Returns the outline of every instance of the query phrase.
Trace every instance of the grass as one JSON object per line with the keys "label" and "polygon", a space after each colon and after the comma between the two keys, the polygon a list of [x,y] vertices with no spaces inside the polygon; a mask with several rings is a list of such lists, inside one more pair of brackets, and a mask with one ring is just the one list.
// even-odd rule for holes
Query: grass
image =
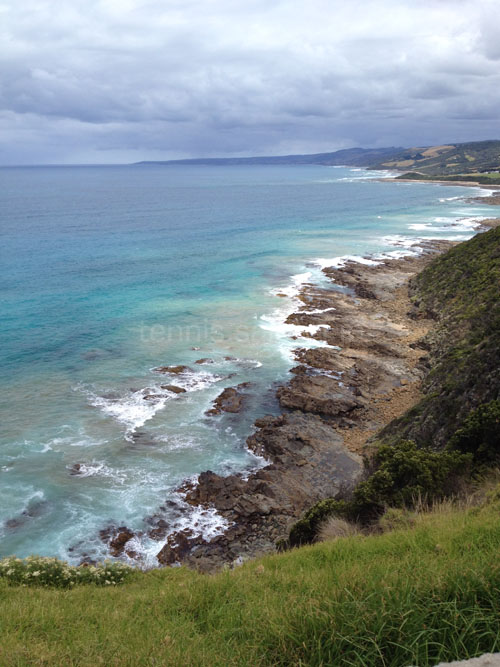
{"label": "grass", "polygon": [[87,585],[68,590],[18,587],[0,583],[0,664],[4,667],[15,665],[252,665],[339,665],[374,666],[433,665],[442,660],[472,657],[488,651],[500,650],[499,624],[500,604],[500,529],[498,493],[492,495],[493,501],[482,507],[460,510],[446,503],[437,511],[417,517],[414,528],[366,537],[356,536],[306,547],[250,562],[237,569],[208,577],[183,568],[157,570],[133,575],[132,579],[113,589]]}

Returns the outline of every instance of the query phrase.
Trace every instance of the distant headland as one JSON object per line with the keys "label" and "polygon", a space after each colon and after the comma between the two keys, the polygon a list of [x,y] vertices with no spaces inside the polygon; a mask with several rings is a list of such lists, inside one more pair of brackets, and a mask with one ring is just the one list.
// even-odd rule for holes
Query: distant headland
{"label": "distant headland", "polygon": [[136,163],[140,165],[208,165],[212,166],[245,165],[304,165],[349,166],[373,169],[389,169],[402,172],[401,177],[416,180],[438,179],[483,182],[489,183],[496,181],[500,182],[500,140],[483,141],[408,148],[396,147],[374,148],[358,148],[344,149],[332,152],[300,155],[216,158],[201,158],[161,161],[147,161]]}

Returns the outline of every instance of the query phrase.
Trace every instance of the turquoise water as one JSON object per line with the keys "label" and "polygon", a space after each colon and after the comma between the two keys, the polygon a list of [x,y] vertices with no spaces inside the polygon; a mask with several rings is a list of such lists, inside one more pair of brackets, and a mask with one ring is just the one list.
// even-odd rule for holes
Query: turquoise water
{"label": "turquoise water", "polygon": [[[407,252],[415,238],[467,238],[475,231],[471,219],[489,215],[488,206],[466,204],[463,198],[477,193],[475,189],[422,184],[382,183],[366,178],[377,174],[354,169],[321,167],[144,167],[0,168],[2,299],[0,490],[0,555],[52,554],[78,562],[84,552],[99,559],[107,555],[98,531],[110,525],[126,525],[136,531],[147,530],[146,517],[159,512],[174,528],[189,524],[210,537],[224,525],[214,512],[188,513],[174,488],[206,468],[225,473],[250,469],[263,463],[244,448],[255,417],[278,410],[274,396],[276,384],[287,377],[296,331],[282,323],[294,306],[293,295],[303,280],[321,280],[320,267],[343,255]],[[249,381],[244,413],[209,418],[204,414],[223,387]],[[186,363],[192,370],[172,379],[154,372],[155,366]],[[143,535],[135,546],[147,561],[162,545]],[[177,395],[160,388],[169,382],[183,386],[187,393]],[[195,364],[202,357],[214,363]]]}

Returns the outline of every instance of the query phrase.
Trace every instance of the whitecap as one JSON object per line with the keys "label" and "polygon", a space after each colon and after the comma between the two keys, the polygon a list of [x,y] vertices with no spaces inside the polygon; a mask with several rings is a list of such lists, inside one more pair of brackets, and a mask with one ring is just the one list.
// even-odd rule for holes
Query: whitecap
{"label": "whitecap", "polygon": [[307,314],[320,314],[328,312],[334,311],[337,309],[333,307],[328,307],[330,308],[320,309],[313,309],[311,310],[303,309],[299,312],[303,312]]}
{"label": "whitecap", "polygon": [[[172,394],[159,389],[158,393],[150,388],[141,389],[136,391],[131,390],[122,395],[115,396],[113,392],[109,392],[107,396],[98,394],[91,390],[80,387],[81,391],[86,394],[90,405],[98,408],[105,414],[126,427],[125,438],[129,441],[136,429],[142,426],[156,415],[155,414],[165,406],[166,402],[172,398]],[[144,397],[153,394],[156,398],[148,400]]]}
{"label": "whitecap", "polygon": [[200,444],[196,442],[193,438],[187,436],[173,435],[164,434],[166,435],[155,436],[158,442],[166,443],[161,447],[157,450],[164,453],[180,450],[187,449],[191,450],[200,448]]}
{"label": "whitecap", "polygon": [[336,268],[341,268],[348,262],[353,262],[365,265],[376,266],[379,262],[366,257],[354,255],[345,255],[332,258],[317,258],[311,261],[322,269],[331,267]]}
{"label": "whitecap", "polygon": [[70,470],[75,477],[91,477],[98,476],[111,478],[121,484],[125,482],[127,476],[125,472],[116,470],[110,467],[103,462],[93,461],[90,463],[79,463],[77,468],[71,465],[66,466],[68,470]]}
{"label": "whitecap", "polygon": [[188,392],[200,391],[223,379],[220,375],[204,371],[193,371],[189,370],[175,375],[175,384],[183,388]]}
{"label": "whitecap", "polygon": [[[164,519],[169,523],[168,535],[162,540],[155,540],[147,536],[141,537],[135,536],[127,544],[139,557],[145,569],[158,567],[157,555],[166,544],[169,535],[180,532],[185,531],[193,538],[200,537],[209,542],[216,537],[223,534],[232,524],[213,507],[193,506],[187,503],[181,493],[175,492],[169,495],[169,504],[175,503],[175,510],[172,510],[172,515],[165,515]],[[198,475],[189,480],[193,484],[197,483]],[[137,566],[137,560],[132,562]]]}

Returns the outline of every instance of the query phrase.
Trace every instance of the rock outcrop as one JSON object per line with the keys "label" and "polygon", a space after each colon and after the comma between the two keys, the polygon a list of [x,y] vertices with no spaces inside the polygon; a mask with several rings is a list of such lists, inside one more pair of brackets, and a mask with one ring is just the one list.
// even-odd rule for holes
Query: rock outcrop
{"label": "rock outcrop", "polygon": [[243,408],[244,396],[240,391],[248,387],[250,383],[242,383],[235,387],[228,387],[223,390],[219,396],[215,399],[213,408],[209,409],[206,413],[208,415],[216,415],[222,412],[237,413]]}
{"label": "rock outcrop", "polygon": [[269,417],[260,421],[261,427],[247,441],[248,447],[257,454],[266,458],[271,464],[244,479],[241,475],[220,476],[210,471],[200,474],[197,485],[184,487],[186,501],[191,504],[214,507],[228,520],[230,527],[225,533],[209,542],[185,532],[172,534],[157,556],[160,562],[170,564],[178,560],[202,569],[211,569],[225,562],[233,562],[238,558],[275,550],[275,541],[284,535],[289,525],[312,503],[326,496],[335,496],[342,490],[355,485],[362,473],[362,462],[359,456],[348,451],[342,444],[342,439],[332,427],[316,416],[296,411],[277,417]]}

